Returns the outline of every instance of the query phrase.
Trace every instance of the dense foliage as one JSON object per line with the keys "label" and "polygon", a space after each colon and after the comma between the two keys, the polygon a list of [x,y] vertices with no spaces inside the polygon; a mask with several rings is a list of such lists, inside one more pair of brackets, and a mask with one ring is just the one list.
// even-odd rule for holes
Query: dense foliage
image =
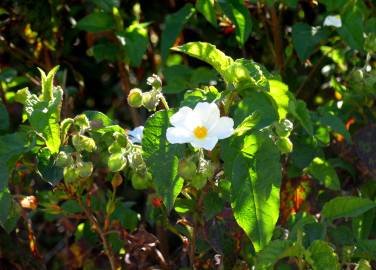
{"label": "dense foliage", "polygon": [[318,1],[276,0],[207,0],[123,1],[117,0],[57,1],[2,0],[0,9],[0,269],[317,269],[376,269],[376,121],[375,97],[376,93],[376,2],[371,0],[322,0]]}

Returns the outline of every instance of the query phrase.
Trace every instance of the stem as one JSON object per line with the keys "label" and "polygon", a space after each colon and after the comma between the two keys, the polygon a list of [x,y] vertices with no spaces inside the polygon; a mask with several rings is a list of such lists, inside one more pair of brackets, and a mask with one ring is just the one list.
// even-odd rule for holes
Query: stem
{"label": "stem", "polygon": [[117,263],[111,247],[108,242],[106,236],[106,234],[99,225],[94,215],[88,207],[83,203],[81,198],[80,196],[76,196],[76,198],[80,206],[81,206],[90,222],[100,237],[101,240],[104,248],[104,251],[110,263],[111,267],[112,270],[117,270]]}
{"label": "stem", "polygon": [[276,10],[274,6],[272,6],[270,10],[271,14],[271,26],[272,34],[274,42],[276,63],[278,69],[281,74],[283,74],[284,69],[283,44],[281,33],[279,17],[278,16]]}
{"label": "stem", "polygon": [[163,105],[166,110],[169,110],[169,107],[167,102],[164,96],[162,94],[160,99]]}

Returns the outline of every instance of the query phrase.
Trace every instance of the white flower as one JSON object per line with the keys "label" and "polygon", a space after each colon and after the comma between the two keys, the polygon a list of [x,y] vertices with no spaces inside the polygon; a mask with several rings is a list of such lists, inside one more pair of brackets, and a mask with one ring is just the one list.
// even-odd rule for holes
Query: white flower
{"label": "white flower", "polygon": [[130,131],[128,131],[128,135],[131,142],[134,143],[141,143],[143,134],[144,126],[139,126]]}
{"label": "white flower", "polygon": [[339,15],[330,15],[326,17],[323,23],[324,26],[332,26],[338,28],[342,27],[342,23],[341,18]]}
{"label": "white flower", "polygon": [[220,111],[215,103],[202,102],[197,104],[193,110],[188,107],[183,107],[170,118],[170,123],[174,126],[167,129],[167,133],[166,136],[168,141],[173,144],[178,143],[178,144],[191,143],[192,146],[198,148],[203,148],[207,150],[212,150],[215,146],[219,139],[223,139],[232,135],[234,131],[233,127],[234,123],[233,119],[226,117],[220,117]]}

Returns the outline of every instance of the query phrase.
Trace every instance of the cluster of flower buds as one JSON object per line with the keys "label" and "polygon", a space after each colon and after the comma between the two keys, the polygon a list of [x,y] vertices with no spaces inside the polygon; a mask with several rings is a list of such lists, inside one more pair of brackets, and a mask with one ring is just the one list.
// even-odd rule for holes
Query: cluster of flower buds
{"label": "cluster of flower buds", "polygon": [[287,119],[284,119],[279,122],[274,124],[275,131],[278,136],[278,137],[275,142],[277,146],[282,154],[286,154],[292,152],[293,148],[293,144],[292,143],[288,137],[290,136],[291,132],[293,129],[293,123]]}
{"label": "cluster of flower buds", "polygon": [[146,92],[142,92],[142,90],[138,88],[135,88],[131,90],[129,94],[127,99],[128,103],[131,107],[137,108],[144,107],[150,111],[155,111],[156,108],[160,101],[160,98],[163,97],[162,92],[162,82],[159,76],[155,74],[152,75],[152,76],[147,79],[147,84],[151,86],[152,88],[150,91]]}

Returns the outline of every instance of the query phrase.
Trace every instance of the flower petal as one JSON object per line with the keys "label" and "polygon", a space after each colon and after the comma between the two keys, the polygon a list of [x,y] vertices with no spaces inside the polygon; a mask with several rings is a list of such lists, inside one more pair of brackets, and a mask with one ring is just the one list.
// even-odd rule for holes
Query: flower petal
{"label": "flower petal", "polygon": [[214,137],[206,137],[206,138],[201,140],[194,138],[191,141],[191,145],[196,148],[203,148],[203,149],[211,151],[214,148],[218,141],[218,138]]}
{"label": "flower petal", "polygon": [[168,142],[173,144],[178,143],[178,144],[189,143],[192,139],[191,133],[185,129],[180,127],[171,127],[167,129],[166,134],[166,135]]}
{"label": "flower petal", "polygon": [[223,139],[229,137],[233,134],[234,130],[233,125],[234,127],[234,122],[232,118],[226,117],[221,117],[212,128],[208,131],[210,137],[216,137],[219,139]]}
{"label": "flower petal", "polygon": [[201,124],[209,129],[213,127],[216,123],[220,117],[220,112],[216,104],[214,103],[200,102],[194,107],[194,112],[198,115],[201,120]]}
{"label": "flower petal", "polygon": [[178,127],[184,128],[191,131],[200,123],[200,120],[191,108],[185,106],[181,108],[180,107],[179,111],[170,117],[170,122],[173,126]]}
{"label": "flower petal", "polygon": [[128,131],[128,135],[131,142],[134,143],[141,143],[142,138],[143,134],[144,126],[139,126],[130,131]]}

